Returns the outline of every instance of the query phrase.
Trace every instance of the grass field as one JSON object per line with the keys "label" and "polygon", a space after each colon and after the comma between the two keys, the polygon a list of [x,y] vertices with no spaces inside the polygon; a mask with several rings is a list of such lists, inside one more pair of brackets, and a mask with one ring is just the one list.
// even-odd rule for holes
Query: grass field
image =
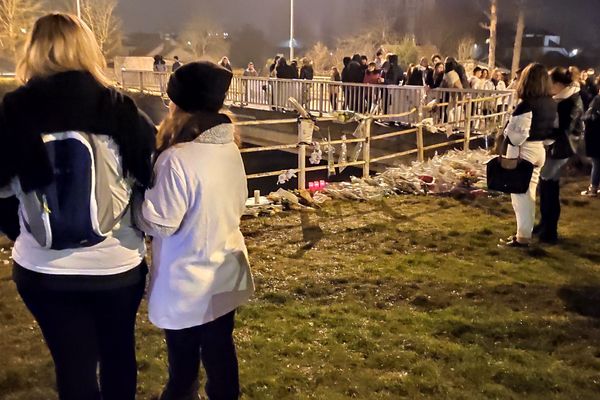
{"label": "grass field", "polygon": [[[249,220],[243,222],[257,283],[257,293],[253,301],[239,311],[236,331],[244,399],[600,399],[600,232],[598,228],[600,200],[585,200],[576,195],[585,185],[581,182],[566,185],[562,226],[563,244],[552,247],[534,247],[526,251],[498,249],[497,240],[514,232],[513,217],[508,198],[481,199],[473,201],[434,197],[399,197],[373,203],[333,203],[315,214],[290,213],[271,218]],[[5,251],[0,261],[0,398],[6,400],[29,400],[54,399],[52,363],[35,323],[23,306],[10,279],[10,269]],[[166,377],[166,358],[162,334],[148,323],[144,306],[140,313],[138,329],[139,399],[146,400],[158,393]]]}

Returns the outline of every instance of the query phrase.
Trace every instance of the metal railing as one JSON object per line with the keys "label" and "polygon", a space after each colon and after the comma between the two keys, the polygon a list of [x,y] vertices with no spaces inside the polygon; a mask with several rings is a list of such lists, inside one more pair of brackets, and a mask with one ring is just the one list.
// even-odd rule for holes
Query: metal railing
{"label": "metal railing", "polygon": [[[226,101],[231,104],[243,107],[250,107],[268,110],[294,111],[288,100],[291,96],[298,100],[306,110],[319,116],[330,115],[335,111],[349,110],[364,114],[385,115],[405,114],[423,104],[436,104],[435,111],[426,116],[433,119],[433,124],[452,124],[456,130],[465,131],[466,104],[462,100],[469,98],[474,100],[494,97],[494,100],[478,101],[470,112],[481,120],[474,125],[475,130],[486,130],[481,121],[488,123],[490,118],[479,118],[486,116],[502,117],[504,110],[511,109],[515,104],[516,98],[513,91],[478,90],[464,89],[429,89],[418,86],[394,86],[344,83],[320,80],[287,80],[283,79],[235,76],[233,80]],[[140,71],[123,70],[121,84],[124,88],[161,94],[165,93],[170,73],[166,72]],[[396,118],[395,122],[414,124],[419,122],[418,116],[410,113],[405,116]]]}

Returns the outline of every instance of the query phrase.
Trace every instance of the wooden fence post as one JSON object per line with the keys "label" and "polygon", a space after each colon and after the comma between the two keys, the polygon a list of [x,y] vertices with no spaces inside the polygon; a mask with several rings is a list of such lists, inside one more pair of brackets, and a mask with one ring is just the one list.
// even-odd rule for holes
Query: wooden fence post
{"label": "wooden fence post", "polygon": [[298,189],[301,190],[306,189],[306,144],[300,144],[298,151]]}
{"label": "wooden fence post", "polygon": [[424,155],[424,144],[423,131],[423,127],[421,123],[418,126],[416,134],[417,136],[418,162],[423,162],[425,158]]}
{"label": "wooden fence post", "polygon": [[139,73],[140,91],[143,92],[144,90],[144,75],[143,71],[140,71]]}
{"label": "wooden fence post", "polygon": [[419,103],[417,111],[417,130],[416,134],[417,148],[418,152],[417,153],[417,157],[419,162],[423,162],[425,158],[424,155],[424,146],[423,125],[424,115],[423,111],[424,103],[423,96]]}
{"label": "wooden fence post", "polygon": [[364,162],[363,169],[363,178],[366,178],[370,176],[370,161],[371,157],[370,153],[371,137],[371,130],[373,121],[373,117],[369,117],[366,122],[367,123],[365,131],[365,140],[363,150],[363,158]]}
{"label": "wooden fence post", "polygon": [[468,98],[468,102],[466,104],[466,116],[465,121],[466,119],[465,132],[465,138],[464,151],[467,152],[470,150],[471,130],[472,129],[471,124],[472,120],[473,102],[471,97],[470,95],[466,98]]}

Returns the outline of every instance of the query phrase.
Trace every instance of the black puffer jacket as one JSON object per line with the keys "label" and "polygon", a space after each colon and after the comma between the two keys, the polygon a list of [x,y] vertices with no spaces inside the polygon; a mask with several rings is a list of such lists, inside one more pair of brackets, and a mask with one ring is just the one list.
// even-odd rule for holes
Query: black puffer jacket
{"label": "black puffer jacket", "polygon": [[579,91],[569,97],[558,102],[558,110],[559,124],[558,128],[554,130],[553,138],[555,142],[550,148],[549,153],[549,157],[553,159],[565,159],[569,158],[575,154],[570,142],[570,137],[580,137],[584,132],[584,126],[582,118],[584,112],[582,100]]}
{"label": "black puffer jacket", "polygon": [[597,95],[591,103],[589,108],[586,112],[583,117],[585,124],[585,136],[586,154],[588,157],[600,159],[600,95]]}
{"label": "black puffer jacket", "polygon": [[543,141],[551,138],[554,133],[554,128],[557,118],[557,106],[555,101],[549,96],[545,97],[533,98],[523,100],[518,104],[513,113],[513,116],[518,116],[523,114],[532,113],[532,122],[528,141]]}

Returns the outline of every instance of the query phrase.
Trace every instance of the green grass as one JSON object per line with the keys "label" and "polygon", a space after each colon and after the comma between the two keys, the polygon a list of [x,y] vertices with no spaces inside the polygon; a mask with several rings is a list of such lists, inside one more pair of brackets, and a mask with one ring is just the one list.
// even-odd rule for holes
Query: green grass
{"label": "green grass", "polygon": [[[244,399],[596,399],[600,397],[600,250],[598,223],[600,200],[582,200],[576,195],[584,183],[571,183],[564,189],[566,202],[562,225],[563,244],[552,247],[537,247],[524,251],[497,249],[497,240],[514,232],[514,219],[508,198],[481,199],[473,201],[431,197],[397,197],[377,203],[333,203],[315,214],[289,213],[270,218],[248,220],[243,223],[257,285],[256,297],[238,313],[236,334]],[[0,267],[0,345],[0,398],[8,400],[55,399],[51,362],[36,325],[19,300],[9,276],[9,266]],[[145,400],[158,393],[167,376],[163,334],[148,323],[144,305],[139,316],[138,356],[140,365],[139,398]]]}

